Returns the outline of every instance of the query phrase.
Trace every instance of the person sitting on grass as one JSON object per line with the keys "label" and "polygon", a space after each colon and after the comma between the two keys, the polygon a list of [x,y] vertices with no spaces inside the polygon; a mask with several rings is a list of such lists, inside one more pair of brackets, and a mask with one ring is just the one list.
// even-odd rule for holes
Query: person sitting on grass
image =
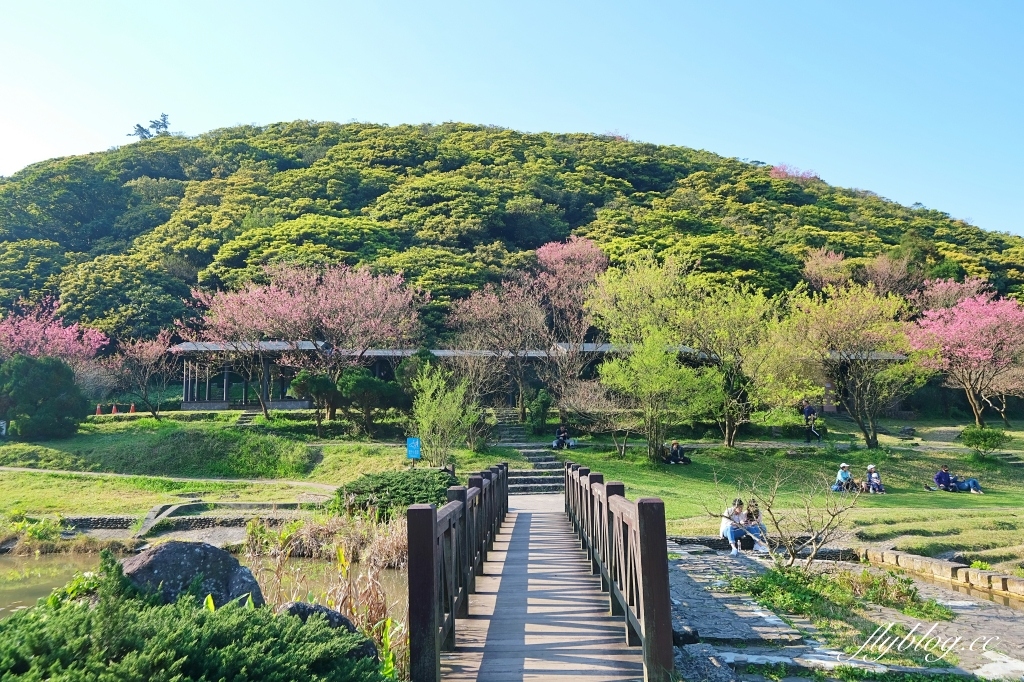
{"label": "person sitting on grass", "polygon": [[692,463],[692,461],[685,453],[680,445],[678,440],[673,440],[671,445],[663,459],[663,463],[668,464],[680,464],[687,465]]}
{"label": "person sitting on grass", "polygon": [[865,492],[872,493],[884,494],[885,490],[875,464],[870,464],[867,468],[866,477],[861,489]]}
{"label": "person sitting on grass", "polygon": [[[738,498],[733,501],[732,506],[723,511],[720,529],[720,535],[728,540],[731,547],[731,556],[739,555],[740,539],[747,535],[751,535],[756,541],[755,548],[760,547],[764,548],[766,541],[762,532],[757,526],[746,526],[747,517],[744,511],[744,501]],[[758,551],[766,551],[765,548]]]}
{"label": "person sitting on grass", "polygon": [[949,471],[949,467],[947,464],[943,464],[940,469],[933,478],[935,484],[937,489],[949,492],[958,492],[958,488],[953,481]]}
{"label": "person sitting on grass", "polygon": [[958,492],[964,492],[969,491],[974,494],[984,494],[980,486],[979,480],[973,477],[961,480],[957,475],[951,475],[950,478],[952,484],[956,486]]}
{"label": "person sitting on grass", "polygon": [[846,463],[842,463],[837,474],[836,480],[832,488],[834,492],[847,491],[855,491],[858,486],[850,471],[850,465]]}

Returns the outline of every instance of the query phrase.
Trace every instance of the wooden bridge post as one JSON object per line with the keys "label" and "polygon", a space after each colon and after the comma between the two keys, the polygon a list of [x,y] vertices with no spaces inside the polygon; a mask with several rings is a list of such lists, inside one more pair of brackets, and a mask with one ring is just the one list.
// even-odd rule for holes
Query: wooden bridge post
{"label": "wooden bridge post", "polygon": [[613,481],[607,483],[605,487],[606,493],[609,503],[607,513],[607,518],[603,520],[606,525],[607,546],[604,548],[607,553],[607,570],[609,577],[608,589],[611,615],[624,615],[625,611],[623,606],[616,597],[610,583],[616,579],[616,573],[619,569],[617,554],[612,550],[616,529],[616,519],[610,508],[612,496],[625,496],[625,487],[623,482]]}
{"label": "wooden bridge post", "polygon": [[589,501],[589,482],[587,489],[584,491],[583,482],[583,478],[589,476],[590,469],[586,467],[578,468],[579,482],[576,487],[578,524],[580,539],[580,548],[584,550],[588,550],[588,544],[586,520],[587,515],[586,511],[586,507]]}
{"label": "wooden bridge post", "polygon": [[[599,575],[601,572],[600,562],[606,559],[605,551],[604,547],[595,546],[593,543],[598,542],[601,536],[598,532],[598,524],[604,520],[597,518],[597,502],[592,491],[590,503],[590,508],[588,514],[588,533],[591,539],[591,543],[589,547],[588,555],[591,561],[592,574]],[[598,484],[604,484],[604,478],[603,473],[590,473],[589,479],[591,487]]]}
{"label": "wooden bridge post", "polygon": [[449,502],[456,501],[462,504],[462,510],[457,523],[456,555],[455,562],[457,573],[455,582],[457,587],[462,586],[461,600],[457,603],[455,615],[458,619],[468,617],[469,613],[468,608],[469,602],[468,595],[471,591],[470,586],[473,576],[470,565],[471,560],[470,537],[469,532],[467,495],[469,490],[464,486],[453,486],[448,488],[447,495]]}
{"label": "wooden bridge post", "polygon": [[440,626],[438,608],[439,580],[437,554],[437,510],[435,505],[414,504],[407,509],[407,520],[409,596],[410,670],[411,682],[440,682],[440,658],[437,640]]}
{"label": "wooden bridge post", "polygon": [[668,682],[674,667],[674,657],[667,556],[665,513],[663,500],[655,498],[642,498],[637,501],[637,517],[640,541],[639,554],[642,579],[640,583],[642,607],[640,613],[642,620],[645,682]]}
{"label": "wooden bridge post", "polygon": [[471,559],[474,575],[479,575],[482,571],[482,564],[486,559],[485,535],[486,516],[485,499],[483,495],[483,478],[478,473],[468,477],[468,487],[479,489],[474,517],[474,527],[472,531]]}
{"label": "wooden bridge post", "polygon": [[484,503],[484,513],[486,532],[484,550],[487,551],[493,550],[495,509],[496,497],[496,481],[493,473],[488,470],[483,470],[480,474],[483,480],[487,482],[486,487],[482,489]]}

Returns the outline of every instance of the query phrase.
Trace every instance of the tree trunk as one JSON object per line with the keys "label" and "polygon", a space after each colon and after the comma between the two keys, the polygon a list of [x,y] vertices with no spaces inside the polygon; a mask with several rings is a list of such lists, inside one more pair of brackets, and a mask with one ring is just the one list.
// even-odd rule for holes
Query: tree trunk
{"label": "tree trunk", "polygon": [[986,425],[982,416],[984,405],[978,399],[974,392],[970,390],[965,391],[969,403],[973,412],[977,428],[984,428]]}
{"label": "tree trunk", "polygon": [[517,379],[516,383],[517,385],[517,408],[520,423],[526,423],[525,389],[524,381]]}
{"label": "tree trunk", "polygon": [[364,430],[367,436],[372,435],[372,406],[368,405],[364,405],[363,410]]}
{"label": "tree trunk", "polygon": [[723,433],[725,446],[731,448],[735,447],[735,442],[739,426],[736,419],[729,415],[726,415],[723,422],[720,423],[721,429]]}
{"label": "tree trunk", "polygon": [[333,400],[328,403],[327,410],[327,417],[329,421],[334,421],[336,418],[337,410],[337,406]]}

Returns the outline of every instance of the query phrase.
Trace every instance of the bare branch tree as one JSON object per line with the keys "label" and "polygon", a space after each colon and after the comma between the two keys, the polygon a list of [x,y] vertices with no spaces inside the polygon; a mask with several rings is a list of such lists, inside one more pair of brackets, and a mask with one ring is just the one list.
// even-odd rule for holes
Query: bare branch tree
{"label": "bare branch tree", "polygon": [[[807,482],[806,473],[787,472],[777,468],[756,473],[743,485],[762,510],[762,518],[769,530],[769,542],[785,550],[787,567],[794,565],[804,553],[805,567],[810,567],[822,548],[842,540],[848,533],[844,525],[847,516],[859,500],[860,490],[836,492],[831,489],[831,480],[822,474]],[[792,502],[785,504],[779,499],[785,488]]]}
{"label": "bare branch tree", "polygon": [[119,353],[111,359],[111,364],[121,390],[138,398],[146,407],[153,417],[159,419],[160,402],[175,372],[176,360],[170,353],[172,335],[169,330],[163,330],[153,340],[139,339],[131,339],[120,343]]}

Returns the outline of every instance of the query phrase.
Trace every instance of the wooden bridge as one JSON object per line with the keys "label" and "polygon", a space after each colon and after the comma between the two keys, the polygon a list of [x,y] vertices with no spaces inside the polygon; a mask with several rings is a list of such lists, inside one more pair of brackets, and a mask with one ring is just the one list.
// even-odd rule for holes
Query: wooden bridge
{"label": "wooden bridge", "polygon": [[468,487],[450,487],[446,506],[414,505],[408,508],[409,561],[409,621],[412,682],[438,682],[444,680],[492,682],[570,680],[669,682],[674,662],[663,502],[652,497],[629,502],[622,483],[604,482],[602,475],[567,461],[564,470],[565,493],[516,497],[509,507],[507,464],[470,477]]}

